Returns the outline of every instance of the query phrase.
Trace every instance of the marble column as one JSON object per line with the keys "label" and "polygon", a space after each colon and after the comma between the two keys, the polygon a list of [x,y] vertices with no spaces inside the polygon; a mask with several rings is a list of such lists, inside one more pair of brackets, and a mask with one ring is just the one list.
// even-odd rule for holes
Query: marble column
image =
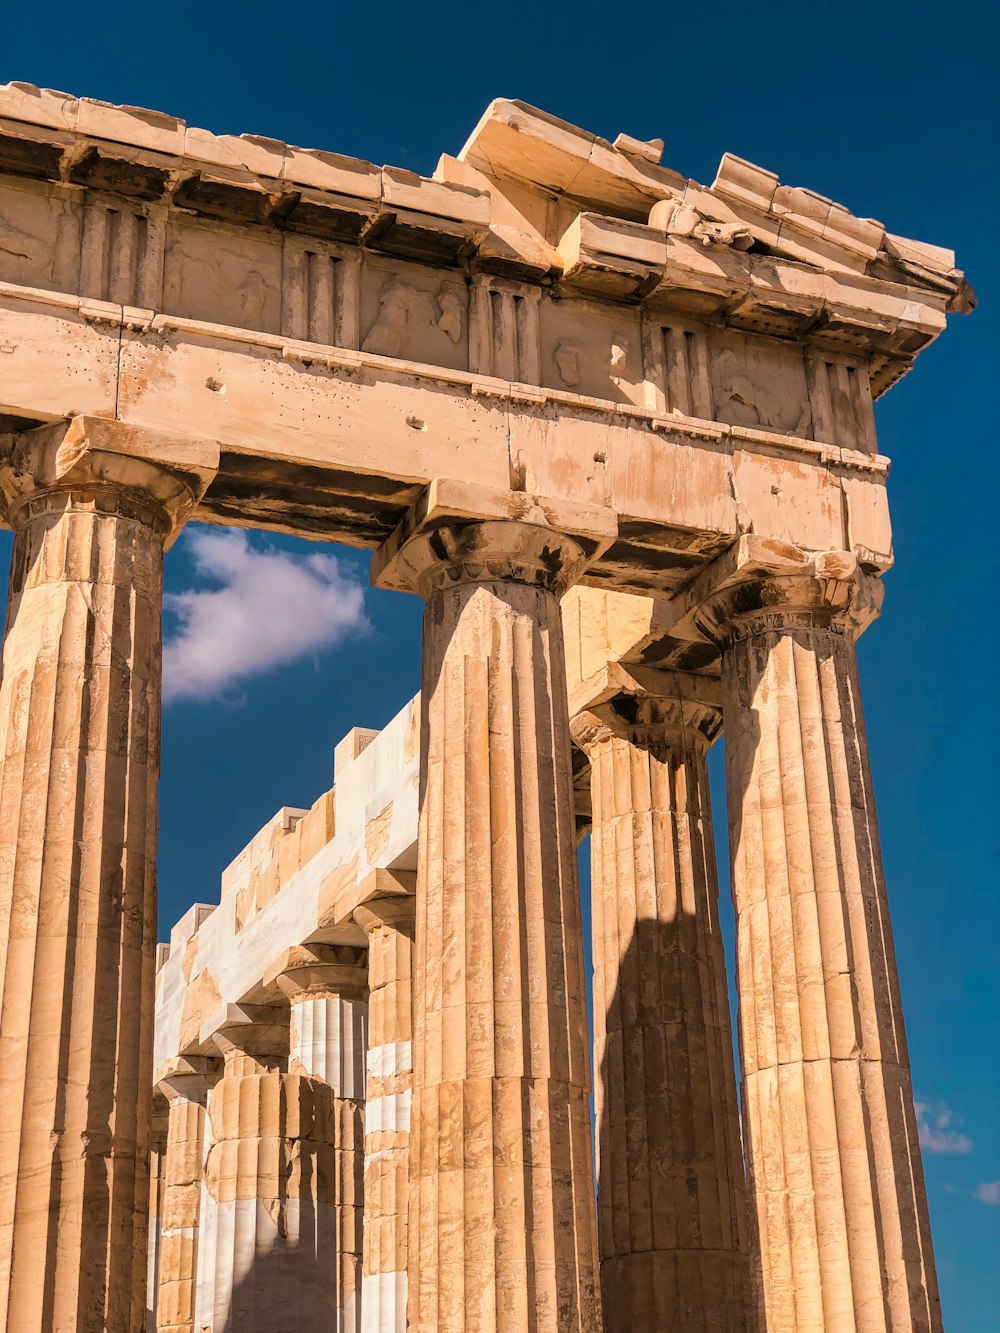
{"label": "marble column", "polygon": [[416,901],[410,895],[372,899],[354,913],[368,936],[369,1004],[369,1036],[365,1128],[362,1332],[367,1333],[407,1333],[407,1205],[412,1084],[412,975]]}
{"label": "marble column", "polygon": [[622,694],[573,718],[573,735],[590,760],[593,822],[591,839],[599,1239],[605,1329],[610,1333],[745,1333],[750,1328],[745,1184],[724,953],[718,918],[718,891],[706,755],[722,724],[718,682],[673,673],[647,673],[657,694]]}
{"label": "marble column", "polygon": [[164,545],[203,490],[208,461],[149,434],[164,450],[137,457],[150,440],[115,423],[82,417],[0,442],[0,507],[15,533],[0,687],[0,1287],[0,1330],[35,1333],[55,1328],[133,1333],[144,1321],[155,927],[156,786],[159,763],[161,594]]}
{"label": "marble column", "polygon": [[168,1103],[168,1124],[159,1225],[160,1237],[156,1323],[158,1333],[194,1333],[196,1290],[205,1142],[206,1103],[209,1091],[221,1074],[220,1061],[203,1057],[183,1057],[175,1062],[178,1068],[161,1079],[157,1087]]}
{"label": "marble column", "polygon": [[697,613],[702,630],[721,645],[733,885],[737,919],[743,1098],[760,1240],[763,1304],[770,1333],[940,1333],[941,1322],[927,1208],[858,681],[855,640],[880,606],[881,585],[844,552],[811,557],[783,551],[771,561],[737,567]]}
{"label": "marble column", "polygon": [[408,1315],[412,1333],[499,1332],[591,1333],[600,1327],[589,1103],[590,1080],[564,656],[558,592],[584,561],[582,545],[546,524],[550,514],[529,497],[503,495],[492,506],[495,512],[514,514],[521,503],[525,519],[450,520],[432,498],[406,522],[375,563],[379,578],[399,547],[393,586],[411,586],[425,597],[419,838],[414,977],[414,1071],[409,1176]]}
{"label": "marble column", "polygon": [[303,1073],[330,1086],[333,1100],[337,1242],[336,1302],[338,1311],[336,1328],[342,1333],[359,1333],[361,1321],[365,1092],[368,1015],[368,977],[364,950],[321,945],[292,949],[277,983],[290,1001],[291,1017],[290,1073]]}
{"label": "marble column", "polygon": [[339,1327],[336,1294],[335,1105],[330,1085],[299,1073],[284,1073],[288,1047],[288,1011],[276,1007],[272,1012],[248,1012],[252,1022],[229,1021],[214,1037],[224,1057],[224,1074],[208,1097],[208,1149],[204,1170],[206,1195],[195,1328],[201,1333],[326,1333]]}
{"label": "marble column", "polygon": [[164,1187],[164,1176],[168,1122],[168,1111],[166,1102],[161,1093],[154,1092],[150,1134],[150,1149],[147,1242],[147,1264],[145,1333],[156,1333],[156,1311],[159,1279],[160,1220]]}

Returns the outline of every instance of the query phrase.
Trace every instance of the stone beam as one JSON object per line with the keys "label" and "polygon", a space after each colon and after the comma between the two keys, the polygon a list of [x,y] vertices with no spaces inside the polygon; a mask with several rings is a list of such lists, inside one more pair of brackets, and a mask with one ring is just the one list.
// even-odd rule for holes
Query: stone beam
{"label": "stone beam", "polygon": [[884,569],[892,560],[883,457],[743,426],[736,426],[345,350],[308,348],[262,334],[251,335],[152,315],[141,330],[126,325],[139,319],[110,306],[96,313],[76,300],[57,308],[9,287],[0,292],[5,358],[1,411],[17,422],[84,412],[119,416],[143,454],[143,433],[170,421],[174,437],[220,448],[219,472],[196,511],[200,520],[257,526],[371,547],[384,539],[431,480],[474,475],[489,486],[611,507],[619,517],[619,536],[588,572],[587,581],[640,591],[672,592],[746,531],[761,532],[807,549],[853,549],[868,563]]}

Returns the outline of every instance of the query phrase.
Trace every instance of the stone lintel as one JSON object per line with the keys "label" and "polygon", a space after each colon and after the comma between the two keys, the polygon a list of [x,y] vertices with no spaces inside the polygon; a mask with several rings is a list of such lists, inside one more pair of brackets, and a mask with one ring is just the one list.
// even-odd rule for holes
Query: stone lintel
{"label": "stone lintel", "polygon": [[80,415],[63,422],[0,437],[0,508],[4,522],[13,527],[19,509],[47,495],[70,492],[118,493],[151,506],[165,530],[168,546],[191,514],[219,469],[219,444],[185,434],[181,436],[149,427],[139,427],[97,416]]}
{"label": "stone lintel", "polygon": [[367,955],[365,950],[349,946],[314,944],[295,946],[284,951],[276,963],[264,975],[264,985],[276,985],[280,992],[292,1002],[307,997],[340,996],[356,996],[362,998],[367,994]]}
{"label": "stone lintel", "polygon": [[554,587],[567,588],[611,545],[617,534],[617,518],[611,509],[438,477],[429,484],[373,558],[372,583],[378,587],[425,593],[438,578],[444,585],[509,577],[533,583],[551,580]]}

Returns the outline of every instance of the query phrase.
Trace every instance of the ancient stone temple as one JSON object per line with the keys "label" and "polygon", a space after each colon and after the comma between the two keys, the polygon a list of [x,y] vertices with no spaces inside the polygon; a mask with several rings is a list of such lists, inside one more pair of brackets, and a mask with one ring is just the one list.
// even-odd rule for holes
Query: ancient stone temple
{"label": "ancient stone temple", "polygon": [[[457,157],[444,156],[432,178],[252,136],[219,137],[162,114],[12,84],[0,90],[0,509],[15,537],[0,692],[0,1329],[5,1333],[438,1333],[940,1333],[941,1322],[855,656],[856,640],[877,615],[893,545],[872,404],[973,298],[949,251],[912,240],[730,155],[707,188],[660,165],[661,143],[596,137],[515,101],[494,101]],[[355,730],[336,747],[334,785],[308,809],[281,809],[159,946],[154,941],[163,554],[189,521],[249,526],[371,549],[373,582],[425,600],[422,693],[380,732]],[[725,736],[740,1045],[734,1060],[705,756]],[[589,1050],[576,846],[591,830],[595,1049]]]}

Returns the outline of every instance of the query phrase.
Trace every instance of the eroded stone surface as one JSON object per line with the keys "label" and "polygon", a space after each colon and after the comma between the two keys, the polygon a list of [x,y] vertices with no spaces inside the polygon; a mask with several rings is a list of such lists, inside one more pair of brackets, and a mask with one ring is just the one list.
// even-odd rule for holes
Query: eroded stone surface
{"label": "eroded stone surface", "polygon": [[734,899],[736,904],[741,1045],[749,1167],[757,1208],[764,1315],[768,1328],[939,1333],[942,1324],[856,665],[854,638],[878,607],[881,588],[850,559],[833,554],[796,569],[759,563],[736,573],[702,610],[703,623],[721,644]]}
{"label": "eroded stone surface", "polygon": [[509,519],[439,526],[421,514],[405,524],[379,568],[399,570],[426,598],[424,626],[422,776],[414,976],[413,1112],[411,1121],[408,1236],[409,1326],[415,1330],[599,1330],[594,1210],[590,1178],[589,1074],[562,637],[556,590],[581,567],[582,548],[548,526],[539,512],[534,522]]}
{"label": "eroded stone surface", "polygon": [[15,531],[0,697],[3,766],[0,796],[0,1097],[6,1109],[0,1129],[0,1327],[25,1333],[57,1326],[131,1333],[144,1321],[155,922],[156,783],[159,765],[160,615],[164,542],[194,504],[200,480],[117,452],[121,433],[114,423],[74,422],[9,440],[0,458],[1,507]]}
{"label": "eroded stone surface", "polygon": [[[949,251],[891,235],[882,225],[728,154],[707,188],[660,165],[660,144],[620,134],[613,144],[516,101],[493,102],[463,150],[428,178],[254,136],[217,136],[156,113],[13,84],[0,91],[0,413],[2,514],[17,531],[0,712],[8,734],[0,795],[0,924],[6,932],[0,1088],[18,1113],[4,1129],[0,1162],[0,1325],[40,1333],[47,1308],[59,1326],[138,1327],[145,1206],[161,550],[189,516],[377,547],[376,579],[426,596],[424,694],[378,735],[357,729],[336,748],[336,786],[307,809],[282,809],[227,870],[218,905],[196,904],[158,950],[157,1077],[226,1047],[226,1073],[208,1103],[197,1189],[197,1109],[180,1110],[155,1174],[157,1233],[151,1268],[168,1328],[222,1329],[376,1325],[419,1330],[599,1328],[574,834],[595,822],[601,982],[623,991],[605,1010],[602,1110],[602,1237],[610,1319],[665,1329],[740,1327],[739,1210],[701,756],[632,734],[575,761],[569,745],[558,592],[580,578],[592,586],[567,598],[573,704],[602,719],[621,697],[656,696],[663,672],[725,681],[749,1138],[761,1241],[763,1309],[775,1333],[940,1328],[851,642],[876,613],[893,545],[871,404],[974,297]],[[611,937],[607,921],[630,922],[650,887],[667,894],[648,921],[691,919],[678,999],[671,958]],[[310,966],[360,965],[367,938],[380,1036],[369,1053],[362,1147],[361,994],[304,982]],[[373,924],[374,903],[414,893],[413,994],[407,932]],[[654,1013],[652,973],[678,1001]],[[703,1114],[674,1117],[679,1086]],[[363,1155],[370,1234],[360,1236]]]}
{"label": "eroded stone surface", "polygon": [[407,1303],[409,1151],[413,1070],[412,978],[415,907],[413,895],[372,899],[354,914],[367,933],[369,945],[369,1033],[365,1135],[362,1333],[407,1333]]}

